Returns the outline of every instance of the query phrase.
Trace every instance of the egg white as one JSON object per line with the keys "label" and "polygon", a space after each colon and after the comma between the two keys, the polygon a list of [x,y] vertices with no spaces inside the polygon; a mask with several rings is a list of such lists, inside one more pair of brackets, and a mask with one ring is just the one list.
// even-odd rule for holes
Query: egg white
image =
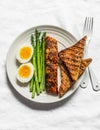
{"label": "egg white", "polygon": [[[17,77],[18,81],[22,82],[20,83],[25,83],[29,82],[32,78],[34,73],[34,68],[32,64],[31,63],[28,63],[20,65],[18,69],[17,70]],[[30,75],[26,78],[21,77],[19,74],[19,69],[25,65],[27,65],[31,70],[31,71]]]}
{"label": "egg white", "polygon": [[[30,61],[32,57],[33,53],[33,49],[32,45],[23,45],[20,47],[19,48],[16,55],[16,59],[21,63],[26,63]],[[24,59],[20,57],[20,50],[24,47],[28,47],[32,49],[32,52],[29,58],[28,59]]]}

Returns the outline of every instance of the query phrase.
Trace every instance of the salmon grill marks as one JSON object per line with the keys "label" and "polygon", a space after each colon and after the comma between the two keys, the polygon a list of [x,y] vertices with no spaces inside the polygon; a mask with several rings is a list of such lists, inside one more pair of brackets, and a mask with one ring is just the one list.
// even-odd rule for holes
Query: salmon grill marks
{"label": "salmon grill marks", "polygon": [[76,81],[78,78],[79,74],[79,70],[80,66],[84,51],[84,47],[86,42],[87,36],[84,37],[74,45],[59,52],[59,56],[60,58],[64,63],[68,70],[70,74],[72,79],[74,80],[72,81]]}
{"label": "salmon grill marks", "polygon": [[58,49],[57,42],[54,38],[47,36],[46,39],[46,89],[47,93],[55,95],[59,94],[58,93],[58,78],[57,74],[58,68]]}
{"label": "salmon grill marks", "polygon": [[54,80],[55,82],[56,80],[55,84],[57,87],[57,68],[59,68],[55,65],[53,64],[46,64],[46,76],[47,80],[46,84],[48,84],[49,80],[50,82]]}
{"label": "salmon grill marks", "polygon": [[[59,97],[62,97],[67,91],[75,82],[72,80],[70,75],[67,69],[64,64],[60,64],[61,78],[61,85],[59,91]],[[82,59],[81,64],[79,70],[79,77],[78,78],[83,74],[86,69],[86,68],[92,61],[92,59],[90,58],[86,59]]]}
{"label": "salmon grill marks", "polygon": [[47,36],[46,39],[46,61],[47,63],[58,64],[58,50],[57,41],[51,37]]}

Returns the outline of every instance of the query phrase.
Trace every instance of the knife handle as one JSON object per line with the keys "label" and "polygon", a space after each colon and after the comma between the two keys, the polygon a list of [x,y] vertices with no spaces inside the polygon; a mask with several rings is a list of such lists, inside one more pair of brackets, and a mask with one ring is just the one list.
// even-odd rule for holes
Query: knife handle
{"label": "knife handle", "polygon": [[99,91],[100,89],[100,85],[95,75],[95,74],[90,66],[89,65],[88,69],[91,83],[92,87],[94,91]]}

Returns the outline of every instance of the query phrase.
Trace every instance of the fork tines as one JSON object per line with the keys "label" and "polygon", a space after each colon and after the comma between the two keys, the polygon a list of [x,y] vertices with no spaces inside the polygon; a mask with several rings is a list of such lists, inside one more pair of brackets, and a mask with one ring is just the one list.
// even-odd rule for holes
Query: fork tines
{"label": "fork tines", "polygon": [[86,17],[85,20],[83,31],[83,35],[87,35],[91,36],[93,32],[93,24],[94,18],[92,17]]}

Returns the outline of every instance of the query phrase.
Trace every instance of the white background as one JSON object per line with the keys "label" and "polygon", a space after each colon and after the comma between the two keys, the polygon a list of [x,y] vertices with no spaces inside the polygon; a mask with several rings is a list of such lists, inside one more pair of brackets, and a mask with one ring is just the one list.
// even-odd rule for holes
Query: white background
{"label": "white background", "polygon": [[92,66],[99,81],[100,81],[100,53],[99,55],[100,49],[100,0],[0,0],[0,130],[48,130],[46,129],[55,130],[100,130],[100,92],[94,92],[89,81],[88,88],[84,89],[80,88],[71,97],[64,101],[60,103],[51,105],[35,104],[27,101],[17,94],[7,79],[6,74],[5,68],[6,60],[6,56],[9,48],[14,40],[19,34],[33,26],[45,24],[55,25],[63,28],[72,33],[76,38],[80,39],[81,30],[86,16],[94,16],[94,31],[92,40],[89,47],[89,57],[93,58]]}

